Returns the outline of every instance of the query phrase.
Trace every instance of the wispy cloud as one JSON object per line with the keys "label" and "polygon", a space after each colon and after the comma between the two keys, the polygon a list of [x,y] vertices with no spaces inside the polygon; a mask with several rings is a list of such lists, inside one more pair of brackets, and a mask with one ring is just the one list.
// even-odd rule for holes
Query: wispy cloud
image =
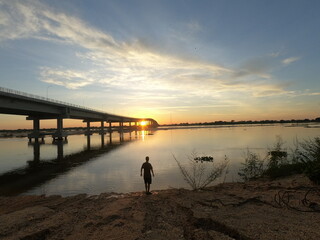
{"label": "wispy cloud", "polygon": [[188,105],[174,106],[157,107],[155,108],[158,109],[190,109],[209,108],[226,108],[242,106],[238,104],[236,105],[231,105],[223,104],[225,105],[219,104],[215,104],[217,105],[196,105],[192,106]]}
{"label": "wispy cloud", "polygon": [[[137,90],[170,91],[174,89],[185,95],[204,97],[217,97],[224,93],[241,92],[257,97],[274,95],[287,93],[282,86],[265,82],[272,77],[271,71],[274,66],[270,59],[262,58],[246,63],[238,69],[232,69],[219,64],[164,54],[136,39],[123,42],[116,39],[110,34],[93,27],[76,17],[55,10],[37,1],[30,0],[22,1],[8,1],[0,0],[0,41],[28,38],[32,38],[61,43],[67,45],[76,45],[84,50],[80,53],[75,54],[78,59],[89,63],[93,66],[91,70],[72,69],[64,67],[54,68],[44,66],[39,70],[42,81],[67,87],[73,89],[79,88],[93,84],[97,84],[102,87]],[[190,31],[199,31],[201,28],[195,20],[187,25]],[[299,59],[295,57],[284,59],[282,63],[287,65]]]}
{"label": "wispy cloud", "polygon": [[288,65],[299,60],[301,58],[297,57],[289,57],[291,58],[287,58],[283,60],[282,61],[282,62],[284,65]]}
{"label": "wispy cloud", "polygon": [[297,96],[319,96],[320,94],[320,92],[316,92],[309,89],[305,89],[307,90],[300,91],[292,92],[292,96],[296,97]]}
{"label": "wispy cloud", "polygon": [[40,73],[43,79],[48,83],[64,86],[71,89],[75,89],[86,86],[95,81],[91,77],[91,73],[89,72],[84,72],[68,70],[61,70],[57,69],[47,68],[43,67],[45,68],[41,68],[41,73]]}

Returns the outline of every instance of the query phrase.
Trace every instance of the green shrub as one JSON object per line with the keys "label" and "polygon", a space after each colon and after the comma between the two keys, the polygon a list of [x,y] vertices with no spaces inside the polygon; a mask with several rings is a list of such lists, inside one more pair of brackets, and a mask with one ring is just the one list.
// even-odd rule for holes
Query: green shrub
{"label": "green shrub", "polygon": [[278,140],[273,149],[269,153],[270,158],[269,160],[268,167],[263,174],[272,178],[282,177],[290,175],[299,173],[303,173],[312,181],[317,184],[320,184],[320,138],[316,137],[315,139],[304,140],[303,142],[298,142],[296,139],[295,148],[292,153],[291,159],[287,159],[287,153],[282,149],[283,144],[282,140],[278,138]]}
{"label": "green shrub", "polygon": [[258,154],[251,152],[248,148],[247,151],[245,154],[244,159],[245,157],[245,162],[240,164],[242,164],[242,166],[239,171],[238,174],[244,181],[255,179],[262,176],[264,169],[263,170],[264,165],[264,161],[260,159],[260,157]]}
{"label": "green shrub", "polygon": [[275,137],[277,138],[276,142],[273,147],[268,153],[269,158],[268,165],[267,163],[268,170],[275,169],[279,168],[281,165],[285,165],[288,163],[287,158],[287,150],[286,152],[283,148],[284,142],[280,136]]}
{"label": "green shrub", "polygon": [[[258,178],[262,176],[270,177],[272,179],[305,172],[306,165],[302,163],[301,157],[300,144],[296,143],[296,149],[293,151],[292,158],[288,158],[288,153],[284,147],[284,143],[281,137],[277,136],[276,142],[273,146],[268,152],[263,161],[259,155],[248,150],[245,156],[245,162],[241,164],[243,165],[238,174],[245,181]],[[305,148],[310,145],[306,144]]]}
{"label": "green shrub", "polygon": [[302,164],[298,163],[286,163],[288,164],[283,164],[276,167],[268,168],[265,170],[263,175],[272,178],[272,179],[277,178],[288,176],[295,174],[299,174],[304,172],[303,171],[304,169]]}
{"label": "green shrub", "polygon": [[320,184],[320,137],[317,137],[313,139],[305,140],[304,142],[300,143],[300,147],[301,147],[298,151],[298,155],[297,159],[305,166],[305,171],[304,171],[307,177],[312,181],[317,184]]}

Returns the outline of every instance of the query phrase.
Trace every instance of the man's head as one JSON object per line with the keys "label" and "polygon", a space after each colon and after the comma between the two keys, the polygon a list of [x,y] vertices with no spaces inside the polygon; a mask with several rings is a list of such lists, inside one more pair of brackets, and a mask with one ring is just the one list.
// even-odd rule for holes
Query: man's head
{"label": "man's head", "polygon": [[146,161],[148,162],[149,161],[149,157],[147,155],[146,157]]}

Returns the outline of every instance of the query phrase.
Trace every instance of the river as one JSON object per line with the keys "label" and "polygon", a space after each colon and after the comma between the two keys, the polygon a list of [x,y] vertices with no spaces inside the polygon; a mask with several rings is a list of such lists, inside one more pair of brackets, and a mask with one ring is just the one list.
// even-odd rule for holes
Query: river
{"label": "river", "polygon": [[111,139],[109,135],[102,137],[95,133],[89,137],[82,135],[73,135],[68,137],[68,141],[52,142],[51,138],[46,138],[38,144],[34,143],[28,143],[28,138],[0,138],[0,194],[5,195],[33,194],[60,195],[67,196],[84,193],[89,194],[99,194],[103,192],[111,192],[124,193],[144,190],[143,180],[140,175],[140,168],[146,156],[150,156],[150,162],[153,166],[155,174],[150,190],[173,188],[188,187],[173,156],[184,166],[188,168],[188,159],[194,151],[199,156],[212,156],[215,163],[227,158],[229,162],[228,170],[221,178],[217,179],[216,183],[223,181],[239,181],[238,170],[244,160],[244,155],[247,149],[258,154],[263,158],[275,143],[279,136],[284,142],[284,148],[290,153],[296,140],[310,139],[320,136],[320,130],[319,125],[302,124],[298,125],[286,124],[277,124],[273,125],[257,125],[215,126],[162,128],[152,131],[142,131],[127,133],[121,136],[117,133],[112,134]]}

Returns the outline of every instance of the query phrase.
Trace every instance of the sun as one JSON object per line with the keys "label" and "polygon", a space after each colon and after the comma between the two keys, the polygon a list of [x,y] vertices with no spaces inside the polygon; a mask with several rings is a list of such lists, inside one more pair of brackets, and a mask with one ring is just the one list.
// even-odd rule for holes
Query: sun
{"label": "sun", "polygon": [[147,125],[147,121],[141,121],[140,124],[140,126],[146,126]]}

